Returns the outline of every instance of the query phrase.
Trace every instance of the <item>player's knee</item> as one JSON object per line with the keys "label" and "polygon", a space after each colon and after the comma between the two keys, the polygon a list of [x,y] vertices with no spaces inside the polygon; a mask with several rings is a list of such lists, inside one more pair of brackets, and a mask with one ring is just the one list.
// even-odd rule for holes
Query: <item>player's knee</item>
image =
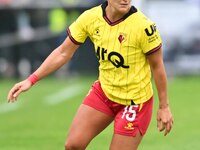
{"label": "player's knee", "polygon": [[85,146],[80,143],[82,142],[78,143],[80,142],[67,141],[65,144],[65,150],[84,150],[85,148]]}

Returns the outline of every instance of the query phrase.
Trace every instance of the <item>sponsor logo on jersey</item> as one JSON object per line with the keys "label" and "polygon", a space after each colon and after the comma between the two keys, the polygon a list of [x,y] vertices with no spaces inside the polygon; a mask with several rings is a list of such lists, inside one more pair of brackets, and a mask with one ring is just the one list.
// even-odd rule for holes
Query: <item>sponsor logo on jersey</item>
{"label": "sponsor logo on jersey", "polygon": [[146,28],[145,31],[147,36],[152,36],[156,31],[156,26],[157,25],[154,24],[150,25],[150,27]]}
{"label": "sponsor logo on jersey", "polygon": [[124,60],[123,56],[119,53],[117,52],[111,51],[109,54],[107,50],[108,49],[102,48],[98,46],[97,48],[96,55],[99,60],[109,60],[116,68],[120,68],[121,67],[127,69],[131,66],[129,66],[124,64],[125,63]]}
{"label": "sponsor logo on jersey", "polygon": [[155,34],[157,30],[156,27],[156,25],[155,24],[151,24],[153,25],[149,25],[151,26],[147,28],[146,27],[145,32],[148,37],[148,43],[151,43],[159,39],[159,38],[158,34]]}

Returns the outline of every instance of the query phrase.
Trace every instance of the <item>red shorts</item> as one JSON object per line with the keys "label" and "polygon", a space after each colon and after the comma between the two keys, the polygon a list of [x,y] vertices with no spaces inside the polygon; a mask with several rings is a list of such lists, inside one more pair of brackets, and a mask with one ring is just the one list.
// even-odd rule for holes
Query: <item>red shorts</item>
{"label": "red shorts", "polygon": [[141,104],[127,106],[116,103],[108,99],[104,93],[102,89],[99,81],[96,81],[92,86],[88,94],[84,100],[83,99],[83,104],[87,105],[110,116],[114,117],[114,133],[123,135],[128,136],[136,136],[137,132],[140,131],[143,136],[146,132],[148,127],[152,116],[153,98],[153,97],[146,102]]}

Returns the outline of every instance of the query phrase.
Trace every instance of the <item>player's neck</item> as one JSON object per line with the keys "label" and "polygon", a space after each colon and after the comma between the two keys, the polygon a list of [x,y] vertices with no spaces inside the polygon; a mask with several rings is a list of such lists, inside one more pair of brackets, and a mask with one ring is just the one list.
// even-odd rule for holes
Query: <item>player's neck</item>
{"label": "player's neck", "polygon": [[106,10],[106,15],[108,19],[112,22],[114,22],[120,19],[127,13],[129,12],[120,12],[111,7],[107,6],[105,12]]}

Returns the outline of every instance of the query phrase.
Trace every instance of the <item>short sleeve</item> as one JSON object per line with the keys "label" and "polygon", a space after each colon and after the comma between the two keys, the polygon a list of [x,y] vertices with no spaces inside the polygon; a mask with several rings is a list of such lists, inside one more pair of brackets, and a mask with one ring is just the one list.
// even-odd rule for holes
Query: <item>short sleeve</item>
{"label": "short sleeve", "polygon": [[158,30],[157,29],[155,24],[151,22],[149,22],[143,27],[142,32],[140,43],[141,48],[143,52],[143,53],[147,54],[147,55],[152,53],[160,49],[162,45],[162,41]]}
{"label": "short sleeve", "polygon": [[69,38],[76,44],[80,45],[80,44],[84,43],[84,42],[86,39],[88,35],[87,32],[87,24],[86,24],[88,20],[88,18],[87,11],[83,13],[76,19],[76,21],[72,23],[69,27],[67,31],[68,33]]}

